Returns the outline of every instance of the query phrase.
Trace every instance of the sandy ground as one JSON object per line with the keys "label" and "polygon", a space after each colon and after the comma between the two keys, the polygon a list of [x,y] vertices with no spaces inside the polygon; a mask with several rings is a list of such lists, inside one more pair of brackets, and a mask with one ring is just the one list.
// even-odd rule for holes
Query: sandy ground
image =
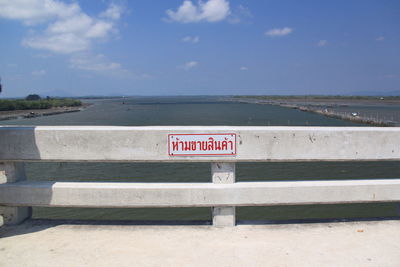
{"label": "sandy ground", "polygon": [[217,228],[210,226],[144,226],[122,225],[75,225],[63,224],[57,225],[33,224],[29,221],[21,226],[0,229],[0,266],[396,266],[400,266],[400,221],[356,222],[273,225],[241,225],[230,228]]}

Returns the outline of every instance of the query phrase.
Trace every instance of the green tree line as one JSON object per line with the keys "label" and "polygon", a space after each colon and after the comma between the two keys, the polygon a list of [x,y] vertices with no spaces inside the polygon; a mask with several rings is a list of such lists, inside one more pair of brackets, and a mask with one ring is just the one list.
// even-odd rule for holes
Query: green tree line
{"label": "green tree line", "polygon": [[24,110],[31,109],[48,109],[54,107],[64,107],[81,106],[82,104],[80,100],[68,98],[45,98],[47,99],[29,100],[25,99],[9,100],[0,100],[0,111]]}

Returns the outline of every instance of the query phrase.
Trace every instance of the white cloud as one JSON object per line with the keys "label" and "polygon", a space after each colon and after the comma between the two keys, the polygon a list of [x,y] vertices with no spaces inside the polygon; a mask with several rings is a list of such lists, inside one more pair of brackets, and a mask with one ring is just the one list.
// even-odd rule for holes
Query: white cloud
{"label": "white cloud", "polygon": [[116,62],[110,62],[104,55],[100,54],[95,56],[86,54],[80,54],[74,56],[70,58],[70,68],[76,69],[93,72],[98,74],[102,74],[114,77],[121,78],[130,78],[139,79],[148,78],[151,76],[146,74],[141,74],[135,73],[127,69],[123,68],[121,64]]}
{"label": "white cloud", "polygon": [[228,0],[209,0],[205,2],[201,1],[198,2],[197,5],[193,4],[191,0],[185,0],[182,4],[176,11],[169,9],[166,12],[170,20],[179,22],[184,23],[189,23],[206,21],[207,22],[215,22],[223,20],[230,14],[230,8]]}
{"label": "white cloud", "polygon": [[247,71],[249,69],[247,67],[243,66],[239,68],[241,69],[239,70],[243,71]]}
{"label": "white cloud", "polygon": [[[82,11],[78,3],[74,1],[50,0],[0,0],[0,18],[12,19],[20,21],[29,27],[29,35],[21,41],[24,46],[36,49],[46,50],[50,52],[70,55],[69,62],[70,67],[75,69],[122,78],[148,78],[150,75],[142,74],[138,74],[122,67],[120,63],[109,61],[102,55],[93,56],[88,52],[94,43],[99,40],[107,40],[111,35],[117,31],[116,26],[116,22],[121,16],[123,9],[121,6],[111,3],[105,11],[96,16],[91,16]],[[46,74],[46,70],[37,70],[32,72],[32,75],[37,76]],[[40,27],[35,26],[40,23]]]}
{"label": "white cloud", "polygon": [[387,74],[382,76],[381,77],[381,78],[388,79],[393,79],[400,78],[400,74]]}
{"label": "white cloud", "polygon": [[87,38],[93,38],[104,37],[112,27],[112,23],[104,21],[94,19],[83,13],[82,13],[75,16],[65,19],[57,21],[49,26],[46,32],[51,35],[71,33]]}
{"label": "white cloud", "polygon": [[[31,27],[30,29],[31,33],[29,37],[25,38],[22,42],[23,45],[32,48],[46,50],[57,53],[69,54],[90,49],[91,45],[95,40],[108,38],[115,30],[115,20],[119,19],[122,12],[122,8],[112,3],[108,9],[98,16],[100,17],[90,16],[83,12],[77,3],[66,3],[56,0],[14,0],[12,1],[0,0],[0,17],[18,20]],[[31,28],[38,23],[47,24],[47,28],[43,31],[38,33]]]}
{"label": "white cloud", "polygon": [[182,41],[183,42],[193,43],[194,44],[199,42],[200,40],[199,36],[187,36],[183,38]]}
{"label": "white cloud", "polygon": [[100,16],[101,17],[107,18],[111,19],[116,20],[120,19],[122,12],[123,14],[123,10],[122,6],[117,5],[113,3],[112,3],[107,10],[101,13]]}
{"label": "white cloud", "polygon": [[284,36],[289,34],[293,32],[293,29],[288,27],[283,27],[285,28],[277,28],[269,30],[265,32],[265,35],[267,35],[271,37],[275,37]]}
{"label": "white cloud", "polygon": [[384,36],[380,36],[375,39],[377,41],[381,41],[385,40],[385,37]]}
{"label": "white cloud", "polygon": [[244,21],[248,20],[253,17],[253,15],[250,10],[246,7],[242,5],[239,5],[235,10],[233,13],[232,11],[228,19],[228,21],[229,23],[234,24],[240,23]]}
{"label": "white cloud", "polygon": [[66,4],[62,2],[55,0],[0,0],[0,17],[8,19],[22,20],[21,21],[26,24],[29,25],[40,23],[47,21],[51,19],[62,18],[66,18],[72,16],[81,12],[79,5],[76,3]]}
{"label": "white cloud", "polygon": [[189,70],[197,66],[198,66],[198,62],[196,61],[191,61],[187,62],[183,65],[180,67],[186,70]]}
{"label": "white cloud", "polygon": [[70,67],[79,69],[84,70],[99,72],[105,72],[114,70],[121,69],[121,64],[113,62],[108,62],[102,54],[98,54],[100,55],[93,57],[78,55],[80,56],[75,56],[70,59]]}
{"label": "white cloud", "polygon": [[30,73],[34,76],[42,76],[46,74],[46,70],[42,69],[40,70],[36,70],[31,72],[33,73]]}
{"label": "white cloud", "polygon": [[90,40],[86,38],[82,38],[74,34],[68,33],[63,34],[38,36],[25,39],[22,43],[25,46],[37,49],[48,50],[52,52],[60,53],[64,53],[66,54],[85,50],[89,49],[90,45]]}
{"label": "white cloud", "polygon": [[74,16],[64,19],[59,20],[49,25],[45,32],[40,35],[35,35],[24,40],[23,44],[32,48],[49,50],[58,53],[70,53],[87,50],[91,47],[93,40],[105,38],[109,36],[114,26],[112,22],[100,20],[95,18],[90,17],[83,13],[81,13]]}
{"label": "white cloud", "polygon": [[37,58],[43,59],[51,57],[51,54],[34,54],[36,55],[32,55],[32,57]]}
{"label": "white cloud", "polygon": [[322,47],[327,45],[328,43],[328,41],[326,40],[320,40],[317,44],[317,46]]}

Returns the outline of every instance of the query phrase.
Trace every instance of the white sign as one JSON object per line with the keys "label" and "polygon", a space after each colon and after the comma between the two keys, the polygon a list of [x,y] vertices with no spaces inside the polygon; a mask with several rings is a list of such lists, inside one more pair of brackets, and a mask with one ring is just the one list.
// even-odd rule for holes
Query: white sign
{"label": "white sign", "polygon": [[232,133],[224,133],[222,134],[168,134],[168,152],[170,156],[214,156],[222,155],[236,156],[236,134]]}

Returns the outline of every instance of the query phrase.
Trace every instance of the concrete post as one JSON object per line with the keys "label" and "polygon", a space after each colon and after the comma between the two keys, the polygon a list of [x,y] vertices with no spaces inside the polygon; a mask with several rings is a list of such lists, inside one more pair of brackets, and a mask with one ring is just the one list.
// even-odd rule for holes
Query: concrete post
{"label": "concrete post", "polygon": [[[212,181],[213,183],[224,184],[235,183],[235,163],[211,163],[211,167]],[[219,227],[231,226],[235,226],[236,222],[235,217],[235,207],[213,207],[212,209],[213,225]]]}
{"label": "concrete post", "polygon": [[[16,207],[0,206],[0,227],[2,224],[9,225],[13,225],[18,224],[22,222],[31,216],[31,207]],[[5,162],[0,162],[0,184],[8,183],[12,183],[26,179],[24,166],[23,163]]]}

